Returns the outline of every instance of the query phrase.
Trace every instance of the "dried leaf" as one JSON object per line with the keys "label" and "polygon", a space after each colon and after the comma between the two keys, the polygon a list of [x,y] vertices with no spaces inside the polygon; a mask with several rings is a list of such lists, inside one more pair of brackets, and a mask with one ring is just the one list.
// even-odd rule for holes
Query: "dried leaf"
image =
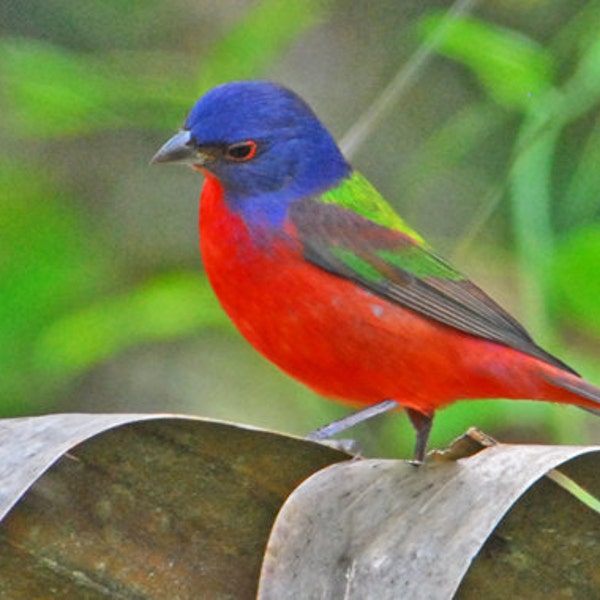
{"label": "dried leaf", "polygon": [[[419,468],[403,462],[388,460],[364,460],[333,465],[314,475],[293,492],[278,516],[268,545],[262,570],[259,598],[265,600],[303,597],[312,598],[376,599],[417,598],[452,598],[484,543],[508,511],[530,486],[551,469],[579,455],[599,451],[599,447],[510,446],[499,444],[458,461],[432,460]],[[597,524],[591,530],[598,548],[599,526],[596,513],[590,511],[572,497],[551,484],[554,492],[564,494]],[[489,577],[491,586],[502,594],[496,577]],[[483,594],[466,595],[462,597],[495,597]],[[513,576],[521,575],[520,570],[512,568]],[[599,458],[595,454],[596,471]],[[526,535],[535,536],[535,529]]]}
{"label": "dried leaf", "polygon": [[[275,515],[288,494],[307,476],[326,465],[349,456],[324,446],[290,437],[218,422],[172,416],[132,415],[56,415],[44,417],[0,421],[0,457],[2,504],[6,512],[23,493],[23,497],[5,518],[0,529],[0,595],[15,600],[47,597],[87,599],[104,598],[184,599],[191,598],[254,598],[265,544]],[[66,452],[64,457],[30,488],[33,481]]]}

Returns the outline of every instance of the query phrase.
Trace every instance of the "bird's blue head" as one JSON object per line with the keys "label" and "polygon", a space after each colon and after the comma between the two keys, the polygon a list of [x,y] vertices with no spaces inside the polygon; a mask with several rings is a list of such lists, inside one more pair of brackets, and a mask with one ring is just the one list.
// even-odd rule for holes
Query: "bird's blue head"
{"label": "bird's blue head", "polygon": [[273,83],[257,81],[243,81],[225,84],[211,90],[198,101],[189,114],[183,129],[164,145],[154,158],[154,162],[184,162],[211,174],[219,180],[223,187],[226,199],[234,207],[244,212],[251,211],[268,212],[269,219],[279,220],[281,212],[290,201],[331,188],[350,173],[350,169],[331,135],[304,101],[291,91]]}

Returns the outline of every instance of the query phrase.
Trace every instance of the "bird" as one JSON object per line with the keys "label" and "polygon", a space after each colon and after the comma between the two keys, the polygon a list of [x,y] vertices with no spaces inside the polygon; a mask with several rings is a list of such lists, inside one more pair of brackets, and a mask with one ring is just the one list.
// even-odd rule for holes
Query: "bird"
{"label": "bird", "polygon": [[183,127],[158,150],[151,163],[184,163],[204,175],[199,214],[200,246],[205,272],[225,312],[252,346],[278,367],[322,396],[362,408],[388,403],[404,408],[416,432],[414,463],[423,463],[435,411],[459,400],[493,398],[538,400],[579,406],[592,411],[600,409],[600,389],[578,375],[570,366],[538,346],[522,325],[474,283],[435,253],[426,241],[404,221],[365,176],[351,166],[326,128],[303,98],[286,87],[270,81],[248,80],[223,83],[204,94],[190,110]]}

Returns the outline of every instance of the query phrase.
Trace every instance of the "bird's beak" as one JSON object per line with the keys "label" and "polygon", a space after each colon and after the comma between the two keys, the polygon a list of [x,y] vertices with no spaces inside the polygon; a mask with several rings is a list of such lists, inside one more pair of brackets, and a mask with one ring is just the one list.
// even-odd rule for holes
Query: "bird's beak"
{"label": "bird's beak", "polygon": [[201,156],[199,156],[198,149],[189,131],[182,130],[169,139],[158,151],[153,157],[150,162],[151,164],[158,163],[178,162],[192,165],[197,164],[202,162]]}

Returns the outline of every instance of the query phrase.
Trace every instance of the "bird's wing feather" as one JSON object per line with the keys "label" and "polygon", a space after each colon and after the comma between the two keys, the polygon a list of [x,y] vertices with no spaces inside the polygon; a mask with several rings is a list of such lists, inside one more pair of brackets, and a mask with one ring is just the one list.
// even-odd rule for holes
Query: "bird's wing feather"
{"label": "bird's wing feather", "polygon": [[391,228],[363,216],[343,205],[308,197],[291,204],[289,216],[301,239],[305,259],[329,272],[357,283],[383,298],[414,311],[423,316],[466,333],[505,345],[572,372],[571,368],[536,345],[525,329],[510,315],[474,284],[430,251],[421,239],[412,235],[408,229]]}

